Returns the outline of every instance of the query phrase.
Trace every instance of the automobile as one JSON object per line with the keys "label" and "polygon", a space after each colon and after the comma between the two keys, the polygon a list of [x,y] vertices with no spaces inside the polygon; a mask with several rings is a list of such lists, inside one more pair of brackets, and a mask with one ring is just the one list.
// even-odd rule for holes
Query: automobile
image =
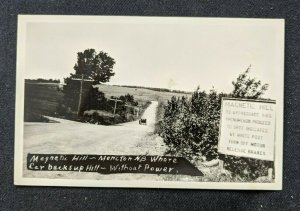
{"label": "automobile", "polygon": [[146,125],[147,123],[147,119],[140,119],[139,122],[140,125]]}

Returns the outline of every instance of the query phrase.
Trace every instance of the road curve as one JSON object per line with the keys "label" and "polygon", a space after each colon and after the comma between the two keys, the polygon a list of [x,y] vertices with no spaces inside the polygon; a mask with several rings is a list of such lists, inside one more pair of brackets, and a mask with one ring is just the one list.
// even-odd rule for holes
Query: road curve
{"label": "road curve", "polygon": [[[115,155],[139,155],[144,154],[161,155],[165,152],[166,148],[161,137],[153,134],[156,111],[158,105],[158,101],[152,101],[148,108],[145,111],[142,117],[147,119],[147,125],[139,125],[137,121],[108,126],[83,123],[55,118],[50,118],[61,123],[24,123],[24,151],[23,156],[24,162],[23,166],[24,172],[24,176],[29,177],[39,177],[54,178],[61,177],[58,175],[64,175],[64,178],[80,178],[84,174],[73,172],[65,172],[57,174],[53,172],[44,172],[30,171],[26,169],[26,153],[64,154],[82,154]],[[90,178],[92,174],[94,179],[112,178],[96,173],[88,173]],[[151,178],[157,175],[152,175]]]}

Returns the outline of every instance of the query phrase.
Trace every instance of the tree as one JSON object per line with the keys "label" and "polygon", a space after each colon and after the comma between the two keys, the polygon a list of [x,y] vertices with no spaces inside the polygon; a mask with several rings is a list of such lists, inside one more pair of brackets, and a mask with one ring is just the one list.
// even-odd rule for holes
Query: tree
{"label": "tree", "polygon": [[122,96],[119,97],[119,99],[126,103],[131,105],[133,106],[137,106],[138,104],[139,103],[134,100],[134,96],[129,94],[128,92],[126,95]]}
{"label": "tree", "polygon": [[268,84],[266,84],[262,85],[260,80],[255,80],[257,79],[248,77],[248,74],[250,70],[251,66],[251,64],[244,73],[240,74],[236,80],[232,82],[234,88],[231,94],[233,96],[231,97],[239,98],[243,98],[256,99],[263,95],[264,93],[268,88]]}
{"label": "tree", "polygon": [[74,67],[75,73],[76,74],[71,74],[71,78],[80,78],[83,76],[84,79],[89,79],[94,81],[93,84],[98,84],[102,82],[108,82],[112,76],[116,75],[113,71],[113,67],[116,61],[105,52],[101,51],[97,54],[97,52],[93,49],[87,49],[82,52],[78,52],[77,55],[77,62]]}
{"label": "tree", "polygon": [[[70,77],[64,79],[65,84],[63,88],[64,97],[62,102],[60,106],[62,108],[66,108],[66,111],[70,111],[74,112],[76,111],[78,115],[81,115],[83,107],[90,107],[83,101],[87,100],[91,103],[96,104],[95,99],[99,98],[99,93],[93,89],[92,90],[92,85],[108,82],[113,75],[114,77],[113,67],[116,61],[105,52],[101,51],[98,53],[93,49],[87,49],[82,52],[77,52],[77,62],[74,67],[75,73],[70,73]],[[94,97],[90,95],[95,95]],[[94,100],[90,100],[94,98]]]}

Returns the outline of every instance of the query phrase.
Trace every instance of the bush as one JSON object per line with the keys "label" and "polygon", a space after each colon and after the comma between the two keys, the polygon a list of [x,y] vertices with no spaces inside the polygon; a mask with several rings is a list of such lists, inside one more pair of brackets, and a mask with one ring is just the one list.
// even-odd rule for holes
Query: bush
{"label": "bush", "polygon": [[218,158],[224,160],[224,167],[235,174],[243,176],[252,180],[258,177],[266,174],[267,170],[274,163],[260,160],[224,155],[218,154],[217,147],[218,143],[219,127],[222,97],[246,98],[253,99],[258,99],[267,90],[268,86],[267,84],[262,85],[261,82],[253,78],[248,77],[250,66],[244,73],[240,74],[236,80],[232,82],[234,87],[232,93],[228,94],[220,93],[218,94],[214,89],[207,93],[198,89],[193,93],[190,99],[184,97],[180,98],[172,97],[165,107],[163,118],[160,124],[160,134],[169,148],[171,153],[179,156],[183,156],[190,159],[196,159],[201,156],[205,156],[206,160],[210,160]]}
{"label": "bush", "polygon": [[164,107],[165,105],[163,101],[159,101],[158,104],[156,112],[156,117],[154,127],[154,133],[159,134],[163,133],[162,132],[162,128],[161,130],[162,125],[162,121],[164,114]]}
{"label": "bush", "polygon": [[267,175],[268,171],[268,168],[273,167],[273,162],[254,159],[248,158],[239,157],[227,155],[221,155],[221,159],[224,160],[224,168],[230,171],[235,175],[239,175],[249,180],[253,180],[260,176]]}
{"label": "bush", "polygon": [[218,94],[212,89],[208,94],[198,88],[192,95],[191,100],[184,97],[180,98],[172,97],[171,101],[168,102],[165,108],[165,111],[161,125],[161,135],[166,143],[174,153],[191,158],[195,156],[204,156],[208,159],[215,159],[218,155],[217,150],[219,122],[220,118],[220,106],[221,98],[226,95],[222,93]]}

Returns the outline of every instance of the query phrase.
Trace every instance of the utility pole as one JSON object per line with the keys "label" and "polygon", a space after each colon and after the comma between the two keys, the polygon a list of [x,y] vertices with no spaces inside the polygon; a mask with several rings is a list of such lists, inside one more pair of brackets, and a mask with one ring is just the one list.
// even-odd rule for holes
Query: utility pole
{"label": "utility pole", "polygon": [[79,99],[77,112],[77,116],[79,116],[80,112],[81,104],[82,94],[83,80],[83,74],[81,75],[80,88]]}
{"label": "utility pole", "polygon": [[137,110],[136,117],[140,116],[139,115],[139,113],[140,107],[136,106],[133,106],[125,104],[126,107],[130,107],[135,109],[136,112]]}
{"label": "utility pole", "polygon": [[[115,101],[113,114],[114,114],[115,117],[116,110],[117,102],[122,102],[122,100],[118,100],[117,98],[112,98],[107,100],[114,101]],[[127,104],[123,105],[126,107],[131,107],[135,109],[136,109],[136,106],[132,106]],[[139,108],[138,106],[137,113],[137,118],[139,114]]]}
{"label": "utility pole", "polygon": [[117,102],[122,102],[122,100],[118,100],[117,98],[112,98],[107,100],[114,101],[115,101],[113,115],[114,113],[114,117],[115,115],[116,110]]}
{"label": "utility pole", "polygon": [[86,79],[84,80],[84,74],[81,74],[81,78],[80,79],[74,78],[71,79],[74,80],[80,80],[80,84],[79,97],[77,112],[77,116],[81,115],[80,114],[80,110],[82,102],[82,98],[83,84],[84,81],[94,81],[92,80]]}

